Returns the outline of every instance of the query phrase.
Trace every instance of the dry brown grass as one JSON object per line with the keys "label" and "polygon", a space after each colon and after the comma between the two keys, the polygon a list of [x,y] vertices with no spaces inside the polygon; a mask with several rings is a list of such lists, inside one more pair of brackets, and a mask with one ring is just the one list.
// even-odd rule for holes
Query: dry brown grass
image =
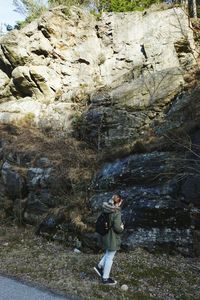
{"label": "dry brown grass", "polygon": [[73,215],[66,218],[73,222],[76,228],[82,231],[86,225],[82,222],[83,217],[89,213],[87,205],[88,198],[87,195],[87,187],[90,182],[92,177],[96,171],[98,162],[97,157],[97,153],[89,148],[86,143],[79,141],[72,137],[64,138],[60,138],[48,136],[36,128],[26,126],[20,127],[13,125],[0,125],[0,138],[6,142],[3,149],[4,159],[12,157],[11,163],[12,169],[13,169],[22,176],[26,178],[27,174],[28,168],[33,167],[40,167],[38,160],[43,157],[48,158],[50,167],[53,167],[53,179],[52,186],[50,186],[51,193],[60,199],[64,199],[59,203],[60,207],[64,206],[66,211],[71,211]]}
{"label": "dry brown grass", "polygon": [[76,182],[82,178],[88,179],[95,170],[96,162],[96,155],[95,151],[91,150],[86,143],[79,141],[72,137],[65,138],[49,137],[42,132],[38,129],[29,127],[20,127],[12,125],[0,125],[0,138],[5,141],[6,141],[6,145],[4,147],[4,153],[9,153],[16,154],[20,156],[27,154],[31,156],[31,163],[34,168],[37,164],[37,160],[41,157],[47,157],[54,168],[58,168],[60,174],[64,175],[67,171],[70,176],[72,182]]}

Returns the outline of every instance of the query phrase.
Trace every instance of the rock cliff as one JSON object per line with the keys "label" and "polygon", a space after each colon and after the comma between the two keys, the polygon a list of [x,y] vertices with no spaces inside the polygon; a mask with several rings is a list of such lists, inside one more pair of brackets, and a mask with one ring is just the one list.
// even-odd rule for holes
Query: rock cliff
{"label": "rock cliff", "polygon": [[[1,38],[0,61],[1,72],[0,119],[3,123],[18,119],[31,112],[34,120],[40,127],[47,126],[56,127],[62,131],[69,131],[72,110],[76,108],[78,102],[84,101],[90,105],[90,112],[86,117],[87,125],[92,124],[88,130],[88,138],[98,135],[93,131],[98,130],[98,123],[103,117],[111,131],[106,133],[107,138],[101,133],[101,143],[111,145],[113,139],[125,140],[134,135],[138,135],[137,130],[149,123],[149,119],[153,119],[160,109],[179,93],[184,82],[184,75],[195,63],[196,56],[193,33],[189,26],[187,17],[181,9],[171,9],[158,12],[142,12],[111,14],[103,14],[100,20],[96,21],[93,16],[76,9],[72,10],[70,15],[64,15],[62,7],[49,12],[40,19],[32,23],[20,31],[15,30]],[[152,109],[148,114],[143,112],[145,108]],[[96,128],[92,119],[96,118]],[[102,98],[106,104],[102,105]],[[103,90],[103,95],[98,91]],[[97,143],[96,139],[92,142]]]}
{"label": "rock cliff", "polygon": [[[50,11],[20,31],[14,30],[0,39],[0,61],[0,120],[2,124],[22,126],[24,122],[47,133],[55,134],[57,138],[70,139],[69,136],[86,142],[89,148],[96,153],[99,162],[94,177],[90,174],[85,182],[75,187],[71,179],[66,182],[67,190],[78,189],[80,195],[87,190],[86,197],[92,210],[92,216],[85,219],[85,223],[92,223],[103,201],[109,199],[114,192],[120,192],[124,199],[123,216],[126,230],[123,239],[123,247],[131,249],[141,245],[153,250],[158,246],[178,249],[185,254],[197,253],[199,248],[199,176],[198,172],[199,158],[199,29],[198,22],[191,24],[187,16],[181,8],[173,8],[160,11],[153,11],[122,13],[105,13],[98,19],[84,11],[74,8],[67,15],[63,6]],[[58,195],[51,193],[55,186],[55,165],[47,156],[34,160],[34,155],[29,153],[29,157],[24,157],[21,153],[9,154],[2,135],[1,143],[2,155],[1,177],[2,203],[7,199],[16,207],[24,198],[23,218],[34,223],[38,219],[33,215],[43,216],[49,209],[59,206]],[[64,222],[66,214],[59,216],[56,222],[49,219],[45,226]],[[11,165],[23,167],[26,175],[22,176]],[[96,237],[92,233],[83,235],[85,243]],[[87,160],[83,159],[80,171],[86,171]]]}

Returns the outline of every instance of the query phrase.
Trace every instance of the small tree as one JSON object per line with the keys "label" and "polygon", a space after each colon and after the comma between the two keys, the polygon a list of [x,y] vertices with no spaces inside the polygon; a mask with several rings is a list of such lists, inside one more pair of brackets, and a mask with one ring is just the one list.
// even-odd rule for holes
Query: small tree
{"label": "small tree", "polygon": [[196,0],[192,0],[193,16],[195,18],[197,18],[197,5]]}
{"label": "small tree", "polygon": [[160,2],[160,0],[99,0],[97,3],[98,10],[101,11],[123,12],[138,10],[142,10],[149,7],[151,4]]}
{"label": "small tree", "polygon": [[44,0],[13,0],[13,3],[15,7],[15,11],[26,17],[25,23],[28,23],[40,16],[41,14],[47,10],[47,6],[44,2]]}
{"label": "small tree", "polygon": [[54,5],[64,5],[68,6],[77,5],[81,5],[87,2],[84,0],[50,0],[47,2],[51,5],[49,6]]}
{"label": "small tree", "polygon": [[3,25],[4,27],[3,23],[0,23],[0,35],[1,37],[4,33],[3,32]]}

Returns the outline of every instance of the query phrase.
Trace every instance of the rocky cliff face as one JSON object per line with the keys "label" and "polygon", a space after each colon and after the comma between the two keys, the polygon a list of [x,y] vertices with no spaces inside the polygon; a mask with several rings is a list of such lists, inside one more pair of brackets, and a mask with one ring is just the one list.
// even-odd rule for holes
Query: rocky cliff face
{"label": "rocky cliff face", "polygon": [[[95,177],[82,190],[87,189],[87,193],[93,213],[92,218],[87,218],[86,222],[92,222],[103,201],[109,199],[114,192],[120,192],[125,200],[123,214],[126,229],[123,239],[123,247],[133,249],[138,246],[144,246],[150,249],[160,246],[175,248],[185,253],[197,253],[199,248],[199,176],[198,172],[199,156],[199,74],[198,64],[199,58],[198,22],[192,27],[182,8],[168,9],[161,11],[153,11],[112,14],[103,14],[99,20],[88,14],[77,9],[72,9],[70,15],[64,15],[64,8],[60,7],[49,12],[41,18],[20,31],[13,31],[1,39],[0,60],[0,123],[20,125],[27,121],[46,132],[53,132],[58,136],[67,138],[71,133],[76,138],[85,141],[101,158],[101,167],[97,170]],[[36,165],[31,156],[27,161],[19,155],[11,159],[14,164],[22,164],[26,171],[23,178],[9,166],[9,156],[2,151],[2,194],[5,202],[5,196],[16,204],[18,198],[26,199],[24,214],[26,221],[35,214],[41,216],[52,207],[58,206],[59,201],[51,193],[53,165],[48,159],[37,160]],[[85,240],[90,239],[93,235],[87,234]],[[72,181],[67,186],[72,190]],[[5,145],[2,137],[2,150]],[[62,215],[58,221],[64,220]]]}
{"label": "rocky cliff face", "polygon": [[[94,17],[76,9],[72,10],[70,15],[66,16],[61,9],[55,9],[20,31],[14,30],[1,39],[0,60],[1,73],[0,114],[0,120],[4,122],[19,119],[29,113],[33,113],[32,118],[40,127],[56,127],[61,130],[69,130],[72,111],[81,100],[91,104],[90,112],[86,117],[87,126],[92,122],[87,135],[96,145],[100,120],[107,124],[110,131],[100,135],[101,144],[110,145],[113,140],[126,141],[129,137],[138,135],[137,128],[143,128],[158,112],[159,108],[164,106],[180,91],[184,81],[184,73],[194,65],[196,56],[193,33],[189,26],[187,17],[181,9],[171,9],[159,12],[138,12],[123,14],[103,14],[100,21],[96,21]],[[143,113],[145,108],[152,109],[149,113]],[[95,93],[100,90],[104,90],[104,94]]]}

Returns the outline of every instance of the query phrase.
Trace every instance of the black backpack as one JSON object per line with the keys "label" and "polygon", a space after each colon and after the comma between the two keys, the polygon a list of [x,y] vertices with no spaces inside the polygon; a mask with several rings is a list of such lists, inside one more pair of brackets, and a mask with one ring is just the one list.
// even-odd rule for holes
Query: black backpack
{"label": "black backpack", "polygon": [[96,222],[95,226],[96,232],[103,236],[106,235],[109,231],[111,227],[109,223],[110,223],[109,217],[109,213],[101,213],[97,219]]}

